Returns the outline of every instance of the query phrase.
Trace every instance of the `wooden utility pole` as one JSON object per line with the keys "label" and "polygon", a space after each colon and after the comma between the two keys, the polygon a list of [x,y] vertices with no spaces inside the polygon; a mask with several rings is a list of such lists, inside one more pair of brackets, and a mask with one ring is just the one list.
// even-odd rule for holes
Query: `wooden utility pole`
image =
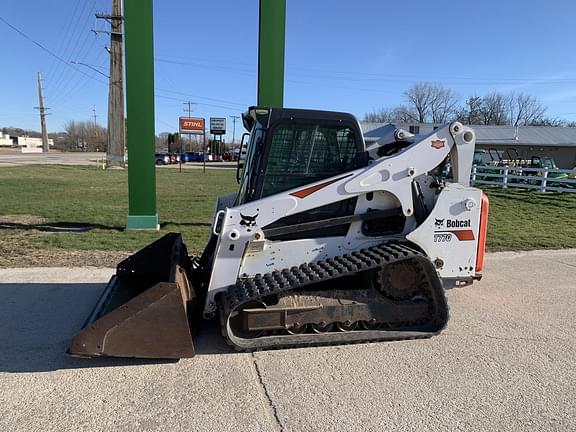
{"label": "wooden utility pole", "polygon": [[121,0],[112,0],[112,9],[111,14],[96,14],[97,18],[107,20],[110,24],[110,71],[109,86],[108,109],[108,133],[107,168],[124,167],[125,131],[124,102],[123,65],[123,55],[122,51],[123,37],[123,27],[122,4]]}
{"label": "wooden utility pole", "polygon": [[93,105],[93,110],[94,126],[95,130],[97,126],[97,120],[98,114],[97,116],[95,105]]}
{"label": "wooden utility pole", "polygon": [[235,138],[236,121],[241,117],[239,116],[231,115],[233,116],[228,116],[233,119],[233,133],[231,146],[232,150],[232,155],[234,156]]}
{"label": "wooden utility pole", "polygon": [[39,107],[35,107],[35,109],[38,109],[40,113],[42,140],[43,152],[49,152],[49,146],[47,130],[46,123],[46,110],[49,109],[45,107],[45,103],[43,94],[42,81],[42,77],[39,71],[37,75],[38,77],[38,85],[39,103]]}
{"label": "wooden utility pole", "polygon": [[[190,118],[193,110],[191,106],[196,104],[188,100],[188,102],[184,102],[184,105],[188,107],[183,110],[188,113],[188,117]],[[188,151],[192,151],[192,135],[190,134],[188,134],[189,140],[189,146]]]}

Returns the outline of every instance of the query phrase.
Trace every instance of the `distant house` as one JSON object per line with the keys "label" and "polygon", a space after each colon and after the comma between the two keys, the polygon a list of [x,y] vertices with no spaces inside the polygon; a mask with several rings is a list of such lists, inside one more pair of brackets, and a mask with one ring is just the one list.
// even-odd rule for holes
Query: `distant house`
{"label": "distant house", "polygon": [[[535,156],[545,156],[554,158],[558,168],[569,169],[576,167],[576,128],[566,127],[524,126],[515,127],[511,126],[499,126],[471,125],[476,134],[476,149],[486,151],[485,159],[486,163],[491,159],[529,159]],[[427,124],[397,124],[393,125],[380,123],[361,123],[366,141],[375,141],[382,137],[389,136],[390,131],[398,127],[415,134],[426,135],[443,125]]]}
{"label": "distant house", "polygon": [[[21,147],[32,148],[41,148],[42,146],[42,139],[40,138],[34,138],[26,136],[20,136],[22,137],[17,137],[17,146]],[[51,148],[54,144],[53,139],[48,139],[48,143]]]}
{"label": "distant house", "polygon": [[0,147],[10,147],[14,144],[12,139],[9,134],[5,134],[0,131]]}

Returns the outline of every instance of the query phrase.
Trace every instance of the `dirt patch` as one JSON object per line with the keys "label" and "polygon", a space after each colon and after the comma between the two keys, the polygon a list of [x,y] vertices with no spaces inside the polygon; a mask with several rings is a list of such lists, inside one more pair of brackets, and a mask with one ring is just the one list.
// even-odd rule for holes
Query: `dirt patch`
{"label": "dirt patch", "polygon": [[24,214],[18,215],[0,215],[0,224],[7,224],[30,225],[35,225],[44,224],[48,222],[47,218],[41,216]]}
{"label": "dirt patch", "polygon": [[39,249],[25,248],[17,249],[11,248],[8,250],[4,245],[0,244],[0,267],[82,267],[86,266],[105,267],[115,268],[118,263],[130,255],[130,252],[112,251],[92,251],[56,249]]}

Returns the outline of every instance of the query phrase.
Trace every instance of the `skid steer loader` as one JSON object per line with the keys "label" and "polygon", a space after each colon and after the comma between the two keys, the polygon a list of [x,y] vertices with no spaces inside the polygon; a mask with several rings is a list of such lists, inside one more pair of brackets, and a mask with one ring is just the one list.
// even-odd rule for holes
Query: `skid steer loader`
{"label": "skid steer loader", "polygon": [[[224,338],[238,351],[422,338],[439,334],[449,319],[444,289],[471,283],[482,274],[489,202],[481,190],[468,186],[476,139],[473,130],[455,121],[422,138],[400,133],[380,144],[382,151],[367,152],[359,123],[351,114],[311,110],[252,107],[243,116],[243,124],[250,134],[238,192],[218,199],[209,241],[201,256],[189,257],[179,234],[170,233],[119,264],[116,272],[82,330],[75,336],[69,349],[70,355],[166,358],[193,357],[192,329],[197,320],[218,318]],[[450,161],[452,178],[442,178],[443,166]]]}

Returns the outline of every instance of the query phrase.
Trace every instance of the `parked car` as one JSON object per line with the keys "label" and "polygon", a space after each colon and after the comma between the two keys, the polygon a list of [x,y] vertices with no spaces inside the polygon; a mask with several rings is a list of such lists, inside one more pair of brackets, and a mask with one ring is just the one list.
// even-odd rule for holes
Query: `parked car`
{"label": "parked car", "polygon": [[171,162],[169,155],[162,153],[156,153],[155,156],[155,164],[158,165],[163,165],[170,164]]}
{"label": "parked car", "polygon": [[186,152],[184,154],[186,158],[187,162],[202,162],[204,161],[204,157],[203,153],[199,152]]}

